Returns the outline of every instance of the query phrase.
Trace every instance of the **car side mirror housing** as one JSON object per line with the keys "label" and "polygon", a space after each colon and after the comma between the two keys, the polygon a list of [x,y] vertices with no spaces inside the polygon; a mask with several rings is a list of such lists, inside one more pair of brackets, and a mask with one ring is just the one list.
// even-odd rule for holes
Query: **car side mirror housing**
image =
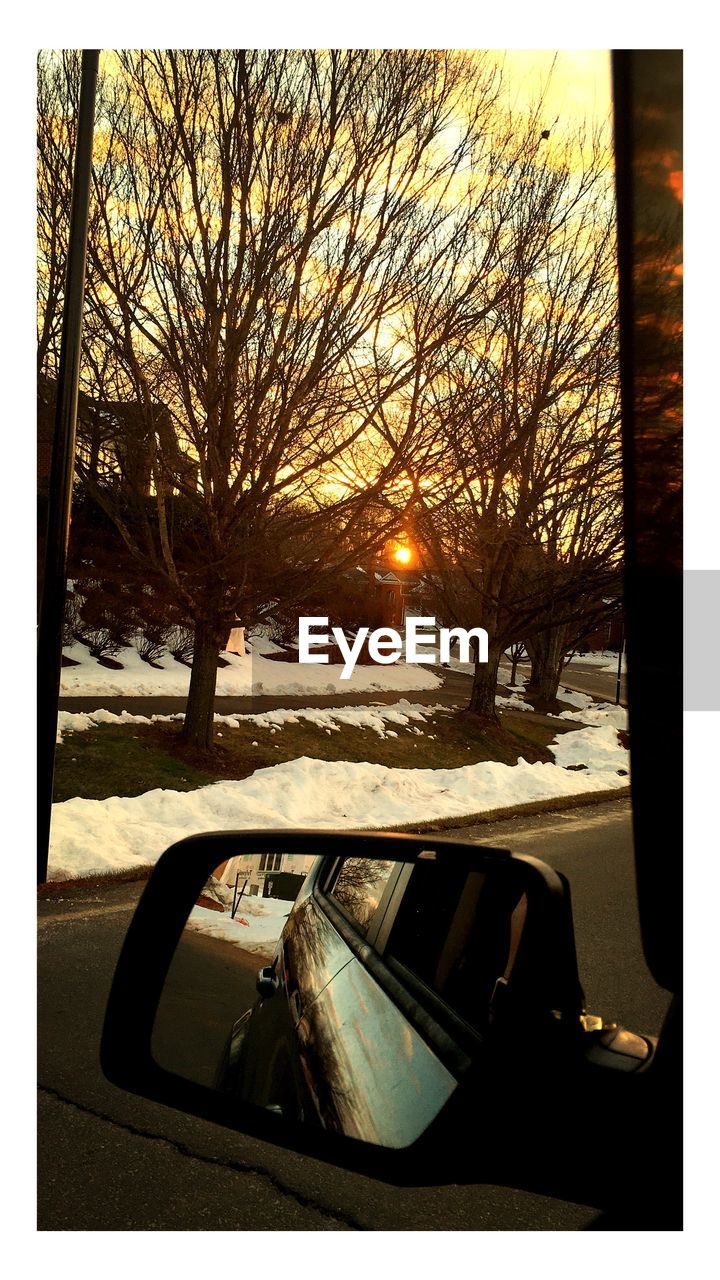
{"label": "car side mirror housing", "polygon": [[264,966],[259,970],[256,981],[256,990],[261,999],[267,999],[273,996],[278,990],[279,982],[273,966]]}
{"label": "car side mirror housing", "polygon": [[[433,1180],[455,1180],[459,1170],[447,1164],[450,1131],[480,1118],[490,1089],[497,1109],[518,1055],[542,1073],[582,1032],[583,996],[578,977],[567,883],[544,863],[500,849],[424,836],[314,831],[214,833],[189,837],[164,852],[149,880],[125,939],[109,997],[100,1057],[106,1077],[124,1089],[281,1145],[398,1182],[418,1181],[431,1163]],[[313,863],[294,903],[253,897],[238,903],[226,887],[236,878],[233,868],[282,851]],[[266,963],[257,971],[251,960],[264,952]]]}

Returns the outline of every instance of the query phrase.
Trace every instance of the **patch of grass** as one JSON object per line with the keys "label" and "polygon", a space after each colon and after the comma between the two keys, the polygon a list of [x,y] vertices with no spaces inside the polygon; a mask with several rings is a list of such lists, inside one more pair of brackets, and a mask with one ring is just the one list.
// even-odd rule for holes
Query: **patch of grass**
{"label": "patch of grass", "polygon": [[[187,791],[224,779],[242,779],[258,769],[304,756],[334,761],[372,762],[399,768],[451,768],[491,760],[513,765],[522,757],[529,762],[553,760],[547,746],[559,732],[577,728],[577,724],[547,721],[521,713],[504,713],[500,724],[487,726],[447,710],[405,727],[390,726],[399,736],[382,738],[373,731],[345,725],[329,734],[315,723],[302,720],[272,732],[249,722],[237,729],[219,725],[211,755],[199,754],[182,744],[180,724],[101,726],[88,732],[68,733],[56,752],[55,801],[76,797],[103,799],[113,795],[133,796],[158,788]],[[413,725],[423,732],[413,733]]]}
{"label": "patch of grass", "polygon": [[174,749],[173,735],[162,733],[153,726],[125,726],[107,725],[85,732],[66,734],[56,753],[54,785],[54,801],[62,801],[76,796],[92,799],[103,799],[113,795],[133,796],[157,788],[162,788],[182,791],[191,790],[216,780],[214,773],[205,769],[189,769],[186,763]]}
{"label": "patch of grass", "polygon": [[74,878],[70,880],[51,880],[37,886],[37,898],[44,898],[49,897],[58,892],[68,893],[73,891],[98,890],[106,888],[111,885],[146,881],[154,868],[151,864],[128,867],[119,870],[97,871],[86,876]]}

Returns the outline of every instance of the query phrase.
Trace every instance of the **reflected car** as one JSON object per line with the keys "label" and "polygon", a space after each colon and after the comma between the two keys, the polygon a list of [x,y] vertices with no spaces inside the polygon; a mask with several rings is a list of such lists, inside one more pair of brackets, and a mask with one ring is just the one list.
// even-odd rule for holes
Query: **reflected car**
{"label": "reflected car", "polygon": [[[288,917],[271,965],[259,970],[257,1002],[232,1027],[217,1074],[217,1086],[229,1099],[273,1110],[292,1123],[309,1124],[386,1147],[407,1147],[429,1128],[461,1085],[472,1081],[474,1065],[488,1066],[499,1025],[521,1024],[526,1038],[534,1027],[556,1035],[557,1011],[544,1005],[526,896],[513,878],[435,860],[432,855],[413,864],[350,857],[317,859]],[[647,1061],[653,1043],[622,1032],[630,1069]],[[577,1013],[583,996],[578,983]]]}

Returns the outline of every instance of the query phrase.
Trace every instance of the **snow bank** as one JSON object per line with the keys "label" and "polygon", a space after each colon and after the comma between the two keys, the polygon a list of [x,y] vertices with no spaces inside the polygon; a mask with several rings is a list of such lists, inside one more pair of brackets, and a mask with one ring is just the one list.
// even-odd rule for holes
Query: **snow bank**
{"label": "snow bank", "polygon": [[585,693],[560,687],[557,696],[559,700],[581,709],[587,708],[593,705],[594,699],[589,695]]}
{"label": "snow bank", "polygon": [[271,959],[293,902],[277,899],[243,898],[234,920],[230,911],[220,912],[201,907],[194,907],[185,926],[226,942],[232,943],[250,952],[256,952]]}
{"label": "snow bank", "polygon": [[[227,653],[222,655],[229,665],[218,670],[217,691],[218,696],[287,695],[354,693],[368,691],[405,691],[437,688],[442,680],[427,667],[399,662],[388,666],[356,666],[350,679],[341,680],[342,664],[310,665],[273,661],[257,651],[243,656]],[[93,658],[85,645],[77,642],[63,652],[79,665],[62,668],[61,694],[81,696],[187,696],[191,670],[168,655],[161,659],[157,669],[142,661],[134,648],[123,649],[114,659],[122,664],[122,669],[114,670],[104,667]],[[260,646],[267,651],[269,642],[265,641]]]}
{"label": "snow bank", "polygon": [[[372,763],[332,762],[304,757],[259,770],[244,780],[220,782],[186,793],[157,789],[136,797],[112,797],[102,801],[75,798],[53,806],[49,879],[61,879],[153,863],[168,845],[190,834],[208,830],[305,827],[353,829],[396,826],[417,821],[460,816],[527,802],[626,786],[629,754],[619,745],[614,727],[606,725],[561,734],[551,748],[557,762],[529,764],[521,759],[514,767],[490,761],[448,770],[390,768]],[[569,764],[587,766],[579,771],[568,771]]]}
{"label": "snow bank", "polygon": [[[589,666],[597,667],[602,671],[608,671],[617,672],[618,662],[618,653],[611,651],[594,652],[575,654],[567,665],[571,667],[575,665],[584,667]],[[626,654],[622,655],[621,672],[626,672]]]}
{"label": "snow bank", "polygon": [[607,703],[599,703],[581,711],[563,711],[557,718],[565,720],[580,722],[586,725],[597,726],[609,724],[620,730],[628,730],[628,709],[619,705]]}

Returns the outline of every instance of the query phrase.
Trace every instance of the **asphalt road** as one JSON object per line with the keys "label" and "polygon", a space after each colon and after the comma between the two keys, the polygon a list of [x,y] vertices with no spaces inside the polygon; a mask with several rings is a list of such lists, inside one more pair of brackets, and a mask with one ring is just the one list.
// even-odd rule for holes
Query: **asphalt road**
{"label": "asphalt road", "polygon": [[[283,1151],[122,1092],[104,1081],[98,1065],[98,1042],[107,993],[117,955],[141,885],[114,885],[101,892],[86,888],[54,893],[39,903],[39,1226],[41,1230],[441,1230],[582,1230],[597,1217],[594,1209],[500,1187],[481,1186],[399,1189]],[[590,808],[462,830],[462,836],[533,852],[568,874],[573,887],[579,957],[590,1010],[620,1019],[636,1031],[657,1031],[668,999],[647,974],[640,951],[632,867],[629,803],[614,801]]]}
{"label": "asphalt road", "polygon": [[245,952],[233,944],[187,929],[183,934],[170,967],[153,1030],[152,1053],[161,1066],[195,1082],[214,1087],[217,1071],[231,1027],[246,1010],[255,1004],[257,997],[255,982],[259,968],[270,958]]}
{"label": "asphalt road", "polygon": [[[605,671],[593,664],[584,664],[578,660],[564,670],[561,683],[567,688],[588,694],[596,698],[614,703],[617,689],[617,678],[616,671]],[[620,704],[627,707],[627,680],[624,672],[621,676],[620,691]],[[530,673],[530,664],[518,663],[518,670],[526,679]]]}

